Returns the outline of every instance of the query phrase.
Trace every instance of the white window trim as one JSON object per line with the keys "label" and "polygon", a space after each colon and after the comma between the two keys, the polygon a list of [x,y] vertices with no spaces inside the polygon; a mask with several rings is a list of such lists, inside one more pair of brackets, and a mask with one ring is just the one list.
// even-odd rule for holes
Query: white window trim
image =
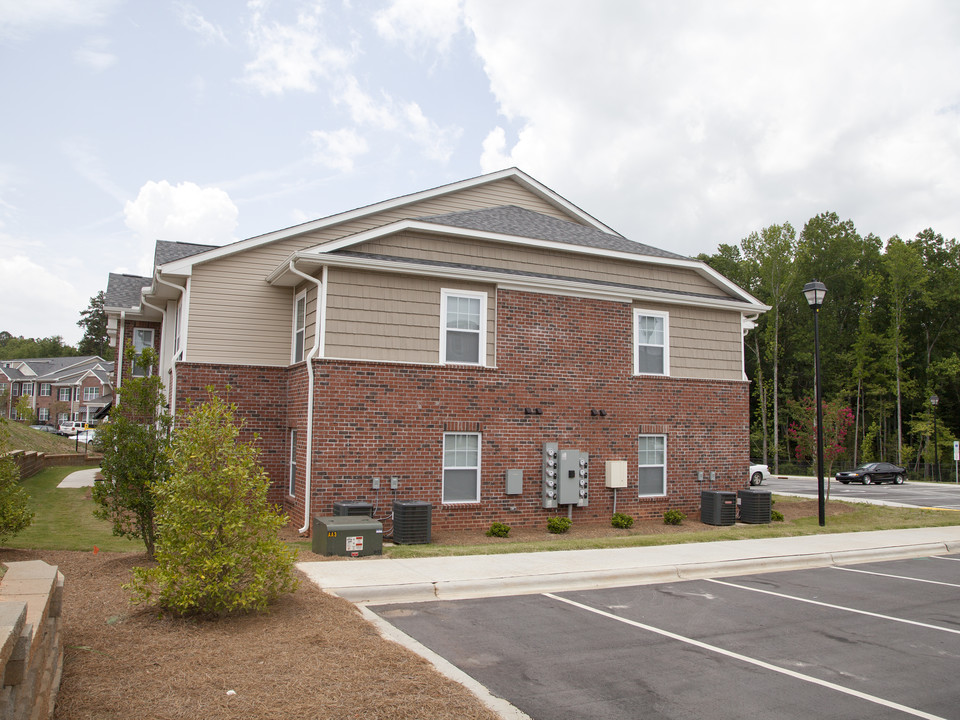
{"label": "white window trim", "polygon": [[[40,391],[39,395],[42,397],[48,397],[51,395],[52,387],[50,383],[40,383]],[[46,392],[43,391],[46,390]]]}
{"label": "white window trim", "polygon": [[[487,315],[488,293],[480,291],[473,291],[449,289],[443,288],[441,292],[440,319],[440,340],[439,361],[441,365],[457,365],[485,367],[487,356]],[[478,362],[446,361],[446,344],[447,332],[446,321],[448,300],[452,297],[462,297],[480,300],[479,334],[478,351],[479,355]]]}
{"label": "white window trim", "polygon": [[[668,448],[668,439],[667,435],[658,433],[643,433],[638,436],[637,454],[638,466],[638,471],[642,468],[649,468],[662,467],[662,483],[663,493],[644,494],[640,493],[639,482],[638,478],[638,497],[643,498],[665,497],[667,494],[667,470]],[[642,438],[663,438],[663,462],[662,466],[658,464],[641,464],[639,461],[639,443]]]}
{"label": "white window trim", "polygon": [[[93,386],[83,387],[83,401],[88,402],[99,399],[100,395],[100,388]],[[87,392],[92,391],[94,392]]]}
{"label": "white window trim", "polygon": [[[482,456],[482,433],[474,432],[445,432],[443,436],[443,441],[441,463],[442,467],[441,472],[442,504],[480,504],[480,499]],[[455,436],[475,436],[477,439],[477,466],[452,466],[448,467],[445,463],[447,438]],[[447,500],[446,495],[446,491],[445,474],[448,469],[453,470],[468,470],[472,469],[476,470],[476,500]]]}
{"label": "white window trim", "polygon": [[[136,348],[136,338],[144,333],[149,333],[149,343],[144,343],[140,351],[148,347],[155,350],[156,335],[154,328],[134,328],[131,337],[135,350]],[[136,377],[150,377],[153,373],[153,367],[151,366],[144,368],[145,371],[143,375],[137,375],[136,370],[138,366],[137,360],[141,354],[135,351],[131,363],[131,376]],[[79,401],[79,393],[75,399]]]}
{"label": "white window trim", "polygon": [[[633,308],[633,328],[632,332],[633,344],[633,374],[637,376],[670,376],[670,354],[669,350],[670,344],[669,313],[664,311],[657,311],[640,308]],[[638,321],[641,316],[648,316],[659,317],[663,319],[664,336],[663,353],[663,373],[640,372],[639,367],[639,355],[638,350],[640,345],[638,327]]]}
{"label": "white window trim", "polygon": [[[303,361],[307,354],[306,341],[307,307],[307,291],[303,290],[295,295],[293,303],[292,326],[291,365]],[[297,319],[297,306],[302,299],[304,307],[303,320],[303,326],[298,328]],[[298,332],[303,332],[302,349],[303,355],[298,358],[296,353],[297,337]]]}
{"label": "white window trim", "polygon": [[[72,398],[72,389],[68,387],[59,387],[57,394],[58,402],[71,402]],[[67,396],[66,398],[63,397],[64,391]]]}

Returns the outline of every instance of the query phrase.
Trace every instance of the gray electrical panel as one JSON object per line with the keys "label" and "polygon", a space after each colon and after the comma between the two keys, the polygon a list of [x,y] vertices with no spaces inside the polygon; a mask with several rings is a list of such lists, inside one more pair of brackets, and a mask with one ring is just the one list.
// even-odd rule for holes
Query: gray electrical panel
{"label": "gray electrical panel", "polygon": [[558,508],[558,443],[545,443],[543,447],[542,460],[542,507],[547,509]]}
{"label": "gray electrical panel", "polygon": [[523,469],[508,469],[506,472],[506,494],[511,495],[522,494],[523,486]]}
{"label": "gray electrical panel", "polygon": [[575,449],[560,449],[559,454],[558,493],[558,504],[563,505],[575,505],[583,507],[588,505],[589,465],[589,454]]}

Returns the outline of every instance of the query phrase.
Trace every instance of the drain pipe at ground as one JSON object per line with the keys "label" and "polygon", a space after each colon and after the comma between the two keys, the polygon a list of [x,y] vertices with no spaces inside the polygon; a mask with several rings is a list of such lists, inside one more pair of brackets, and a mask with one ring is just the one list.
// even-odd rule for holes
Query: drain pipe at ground
{"label": "drain pipe at ground", "polygon": [[320,344],[321,292],[322,282],[317,279],[298,270],[295,266],[295,259],[291,258],[289,262],[289,268],[292,273],[315,284],[317,288],[317,303],[314,344],[306,358],[308,377],[307,419],[304,506],[304,525],[297,531],[303,535],[310,529],[311,497],[313,419],[314,409],[314,374],[313,361],[319,350]]}

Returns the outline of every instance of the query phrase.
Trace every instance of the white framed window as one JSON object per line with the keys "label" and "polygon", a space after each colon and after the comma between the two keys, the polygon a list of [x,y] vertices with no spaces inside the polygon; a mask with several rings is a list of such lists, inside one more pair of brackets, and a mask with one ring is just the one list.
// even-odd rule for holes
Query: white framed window
{"label": "white framed window", "polygon": [[460,364],[485,365],[486,349],[486,324],[487,293],[442,289],[441,298],[440,364]]}
{"label": "white framed window", "polygon": [[100,394],[100,388],[96,387],[85,387],[83,390],[83,401],[88,402],[94,400],[98,398]]}
{"label": "white framed window", "polygon": [[71,387],[62,387],[58,389],[58,401],[65,402],[71,402]]}
{"label": "white framed window", "polygon": [[38,409],[38,422],[45,423],[49,421],[50,417],[50,412],[49,408],[42,407]]}
{"label": "white framed window", "polygon": [[138,358],[145,348],[154,348],[154,329],[150,328],[134,328],[133,335],[134,357],[132,361],[131,374],[137,377],[149,376],[152,372],[152,367],[148,367],[138,364]]}
{"label": "white framed window", "polygon": [[634,308],[634,375],[644,374],[669,375],[669,314],[665,312],[653,311]]}
{"label": "white framed window", "polygon": [[58,413],[57,420],[58,425],[68,422],[70,417],[69,413],[65,412],[60,412],[62,413]]}
{"label": "white framed window", "polygon": [[306,301],[306,290],[296,295],[294,302],[293,315],[293,335],[292,362],[297,363],[303,361],[305,354]]}
{"label": "white framed window", "polygon": [[289,434],[289,468],[288,491],[288,495],[296,497],[295,489],[297,462],[297,429],[290,429]]}
{"label": "white framed window", "polygon": [[40,388],[40,396],[47,397],[51,396],[51,384],[47,383],[41,383]]}
{"label": "white framed window", "polygon": [[33,396],[34,390],[34,383],[22,383],[21,388],[21,395],[30,397]]}
{"label": "white framed window", "polygon": [[667,439],[665,435],[640,435],[638,443],[638,493],[639,497],[660,496],[666,496],[666,459]]}
{"label": "white framed window", "polygon": [[480,433],[445,433],[443,440],[443,466],[442,503],[474,503],[480,501]]}

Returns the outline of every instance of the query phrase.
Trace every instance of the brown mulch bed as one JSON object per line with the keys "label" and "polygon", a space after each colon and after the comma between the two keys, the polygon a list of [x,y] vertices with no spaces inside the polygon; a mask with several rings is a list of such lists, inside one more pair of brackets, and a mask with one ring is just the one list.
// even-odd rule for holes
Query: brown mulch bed
{"label": "brown mulch bed", "polygon": [[[269,613],[212,620],[162,618],[153,610],[131,606],[121,585],[130,580],[132,567],[147,563],[145,554],[13,550],[0,548],[0,563],[37,558],[58,566],[65,577],[63,616],[64,670],[54,718],[62,720],[193,720],[303,718],[430,718],[438,720],[497,717],[466,689],[443,676],[419,656],[381,637],[351,603],[325,594],[304,578],[297,592],[280,598]],[[629,532],[600,525],[574,525],[569,534],[582,537],[719,530],[690,518],[677,528],[658,521],[638,521]],[[434,542],[470,544],[556,538],[544,530],[515,528],[507,539],[486,537],[483,533],[434,533]],[[817,514],[817,501],[777,503],[787,520]],[[301,560],[326,559],[303,550]],[[833,503],[830,513],[843,512],[843,503]]]}

